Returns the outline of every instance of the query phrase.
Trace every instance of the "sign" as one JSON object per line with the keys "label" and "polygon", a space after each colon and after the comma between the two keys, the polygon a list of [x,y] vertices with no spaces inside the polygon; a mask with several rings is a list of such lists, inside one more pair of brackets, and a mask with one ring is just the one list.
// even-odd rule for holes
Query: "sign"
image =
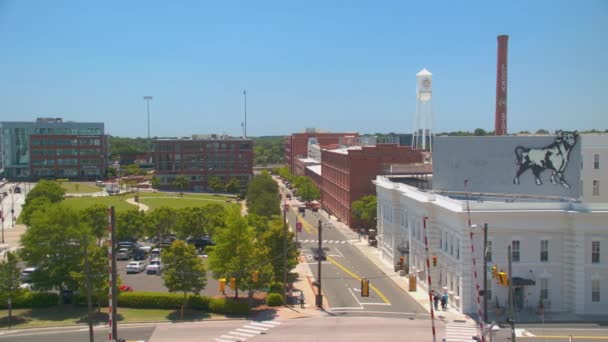
{"label": "sign", "polygon": [[297,221],[296,226],[296,231],[298,232],[302,232],[302,223],[299,221]]}

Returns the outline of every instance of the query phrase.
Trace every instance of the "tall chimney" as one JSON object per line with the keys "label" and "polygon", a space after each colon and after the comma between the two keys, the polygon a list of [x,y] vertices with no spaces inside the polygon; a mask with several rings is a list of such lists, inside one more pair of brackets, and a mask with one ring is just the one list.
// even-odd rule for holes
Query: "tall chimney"
{"label": "tall chimney", "polygon": [[497,58],[497,68],[496,91],[495,125],[495,135],[499,136],[507,134],[507,84],[508,86],[507,77],[507,61],[508,39],[508,35],[499,35],[497,38],[498,43]]}

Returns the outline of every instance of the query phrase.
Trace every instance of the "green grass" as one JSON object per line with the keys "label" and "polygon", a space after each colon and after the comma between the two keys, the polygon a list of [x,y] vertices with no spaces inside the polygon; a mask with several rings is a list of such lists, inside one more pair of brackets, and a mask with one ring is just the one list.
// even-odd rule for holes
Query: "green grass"
{"label": "green grass", "polygon": [[[66,305],[49,308],[21,309],[13,309],[11,324],[12,328],[27,328],[61,326],[65,326],[79,324],[86,324],[86,308],[82,307],[74,307],[70,305]],[[179,310],[146,309],[118,308],[117,315],[118,322],[123,323],[147,322],[170,321],[182,321]],[[185,310],[184,313],[183,321],[195,321],[207,319],[222,318],[226,316],[199,311],[192,310]],[[100,312],[94,314],[94,322],[97,324],[104,324],[108,322],[107,308],[102,308]],[[8,310],[0,310],[0,328],[6,328],[8,324]]]}
{"label": "green grass", "polygon": [[169,197],[157,198],[152,198],[141,198],[140,201],[143,204],[147,205],[152,210],[156,209],[162,206],[167,206],[172,208],[179,209],[189,207],[195,207],[205,205],[211,203],[216,203],[224,205],[228,205],[225,198],[215,198],[211,199],[203,198],[190,198],[186,197],[182,198],[173,198]]}
{"label": "green grass", "polygon": [[131,209],[136,209],[136,206],[130,204],[125,201],[128,198],[133,196],[106,196],[102,197],[87,197],[69,198],[65,198],[62,203],[73,208],[77,210],[81,210],[87,208],[96,204],[100,204],[106,206],[115,206],[116,210],[119,211]]}
{"label": "green grass", "polygon": [[98,192],[103,189],[90,183],[78,182],[64,182],[60,185],[66,190],[66,193],[71,194],[82,194]]}

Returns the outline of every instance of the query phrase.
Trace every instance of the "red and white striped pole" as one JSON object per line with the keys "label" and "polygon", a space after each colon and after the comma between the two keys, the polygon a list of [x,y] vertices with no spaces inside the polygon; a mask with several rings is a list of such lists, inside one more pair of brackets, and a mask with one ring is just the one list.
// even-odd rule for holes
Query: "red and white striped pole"
{"label": "red and white striped pole", "polygon": [[428,217],[424,216],[423,219],[423,226],[425,234],[424,240],[425,242],[426,260],[427,276],[429,299],[430,310],[432,326],[432,330],[433,342],[436,342],[436,333],[434,317],[433,296],[430,268],[428,237],[427,222]]}
{"label": "red and white striped pole", "polygon": [[[484,325],[482,312],[481,307],[481,301],[479,292],[480,288],[478,280],[477,267],[475,255],[474,244],[474,234],[473,230],[475,226],[471,225],[470,210],[468,199],[468,191],[467,187],[468,183],[468,179],[464,181],[466,203],[467,207],[468,221],[468,229],[470,229],[470,233],[471,253],[474,278],[475,286],[476,298],[477,312],[480,328],[482,338],[482,342],[485,342],[485,337],[483,337],[483,333]],[[484,272],[486,272],[485,268],[486,266],[484,264]]]}
{"label": "red and white striped pole", "polygon": [[113,342],[113,323],[112,319],[113,315],[113,300],[112,295],[113,289],[112,276],[113,270],[112,266],[113,254],[113,246],[112,236],[113,234],[111,209],[108,207],[108,234],[109,246],[108,250],[109,272],[109,292],[108,296],[109,300],[108,311],[108,321],[109,331],[108,340]]}

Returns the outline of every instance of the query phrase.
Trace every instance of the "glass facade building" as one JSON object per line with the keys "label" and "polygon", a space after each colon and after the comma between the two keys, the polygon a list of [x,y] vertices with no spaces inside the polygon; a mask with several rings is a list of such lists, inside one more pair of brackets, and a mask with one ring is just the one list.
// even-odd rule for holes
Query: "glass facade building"
{"label": "glass facade building", "polygon": [[107,156],[107,141],[104,132],[104,123],[63,122],[61,118],[40,118],[33,122],[0,122],[0,172],[10,180],[25,180],[45,178],[63,178],[87,180],[95,180],[103,177],[105,173]]}

